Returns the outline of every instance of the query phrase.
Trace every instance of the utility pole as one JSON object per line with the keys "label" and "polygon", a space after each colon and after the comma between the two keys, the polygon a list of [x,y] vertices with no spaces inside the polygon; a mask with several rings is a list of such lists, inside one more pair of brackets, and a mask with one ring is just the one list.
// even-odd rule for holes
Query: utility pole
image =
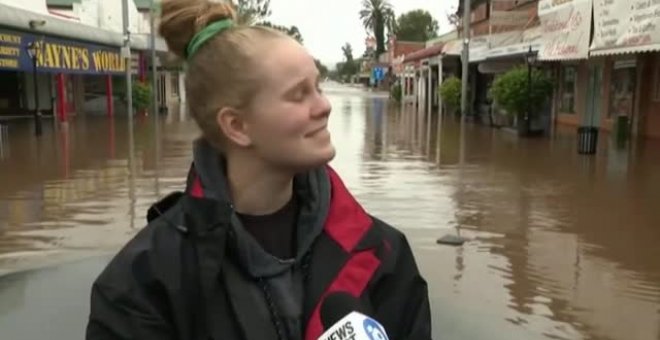
{"label": "utility pole", "polygon": [[157,64],[155,44],[156,40],[155,16],[157,15],[156,6],[155,0],[151,0],[150,5],[150,36],[151,54],[152,76],[152,107],[153,113],[155,117],[157,123],[158,119],[158,114],[157,91],[157,86],[158,82],[157,73]]}
{"label": "utility pole", "polygon": [[468,95],[469,61],[470,24],[471,20],[470,16],[471,12],[471,0],[464,0],[463,27],[463,39],[462,62],[462,83],[461,106],[461,125],[465,123],[468,110]]}
{"label": "utility pole", "polygon": [[[461,106],[460,141],[460,157],[459,177],[460,185],[463,186],[463,176],[465,163],[466,123],[466,118],[468,107],[468,89],[469,53],[471,10],[471,5],[470,0],[464,0],[463,27],[463,40],[462,63],[462,85]],[[468,239],[460,235],[460,223],[456,227],[456,235],[450,234],[446,234],[435,242],[442,245],[459,246],[464,244]]]}
{"label": "utility pole", "polygon": [[160,130],[159,121],[160,115],[158,111],[157,94],[157,86],[158,82],[157,73],[157,64],[155,43],[156,39],[155,16],[157,15],[156,6],[156,0],[150,0],[150,35],[152,76],[152,80],[151,84],[152,88],[151,96],[154,124],[155,144],[155,186],[156,196],[160,198],[159,174],[160,166],[159,168],[160,148]]}
{"label": "utility pole", "polygon": [[129,137],[132,138],[133,134],[133,109],[132,86],[132,65],[131,61],[130,36],[129,7],[129,0],[122,0],[123,28],[124,41],[123,42],[123,55],[125,63],[125,72],[127,107]]}
{"label": "utility pole", "polygon": [[126,88],[127,108],[128,134],[128,143],[129,153],[128,157],[129,179],[129,209],[131,229],[134,227],[135,219],[135,151],[133,129],[133,109],[132,86],[132,65],[131,61],[130,36],[129,5],[129,0],[122,0],[123,22],[124,44],[122,49],[125,63]]}

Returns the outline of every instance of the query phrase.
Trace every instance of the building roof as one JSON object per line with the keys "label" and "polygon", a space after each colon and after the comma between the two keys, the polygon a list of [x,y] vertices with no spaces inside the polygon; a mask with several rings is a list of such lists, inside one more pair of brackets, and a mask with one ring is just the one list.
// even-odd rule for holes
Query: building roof
{"label": "building roof", "polygon": [[[75,3],[81,3],[82,0],[46,0],[47,4],[47,6],[60,7],[72,7],[74,2]],[[133,0],[136,5],[138,9],[149,9],[149,6],[151,2],[151,0]]]}
{"label": "building roof", "polygon": [[433,46],[422,49],[406,55],[404,61],[404,63],[414,62],[436,56],[442,53],[443,48],[445,44],[438,44]]}
{"label": "building roof", "polygon": [[392,52],[391,57],[392,59],[397,58],[400,56],[409,54],[422,49],[426,46],[423,42],[412,42],[400,41],[396,41],[391,44],[390,48]]}

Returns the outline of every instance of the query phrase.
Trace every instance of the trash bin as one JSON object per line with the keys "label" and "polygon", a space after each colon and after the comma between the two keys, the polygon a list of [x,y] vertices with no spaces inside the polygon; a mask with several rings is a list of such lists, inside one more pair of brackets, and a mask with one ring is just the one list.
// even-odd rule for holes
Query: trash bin
{"label": "trash bin", "polygon": [[623,145],[628,140],[629,136],[629,130],[630,120],[628,116],[618,116],[616,120],[615,133],[617,145]]}
{"label": "trash bin", "polygon": [[587,126],[583,126],[578,128],[578,153],[581,154],[589,154],[587,155],[595,154],[597,150],[598,138],[599,130],[597,127]]}

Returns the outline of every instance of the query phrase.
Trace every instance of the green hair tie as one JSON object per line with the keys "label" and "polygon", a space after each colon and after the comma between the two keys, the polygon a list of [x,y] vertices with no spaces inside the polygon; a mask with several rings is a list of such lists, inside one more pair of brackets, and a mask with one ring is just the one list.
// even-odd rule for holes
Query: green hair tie
{"label": "green hair tie", "polygon": [[186,50],[186,58],[189,59],[198,51],[201,46],[216,35],[229,28],[233,26],[233,21],[230,19],[224,19],[210,24],[195,34],[191,40],[188,44]]}

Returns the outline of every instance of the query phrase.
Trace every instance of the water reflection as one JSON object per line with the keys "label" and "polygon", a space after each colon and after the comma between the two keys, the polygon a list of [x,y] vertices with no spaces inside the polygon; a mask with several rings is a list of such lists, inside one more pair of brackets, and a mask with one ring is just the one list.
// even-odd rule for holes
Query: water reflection
{"label": "water reflection", "polygon": [[[660,249],[656,244],[660,237],[660,160],[657,155],[660,144],[649,141],[621,150],[602,143],[597,157],[577,156],[572,130],[546,139],[521,139],[511,133],[469,124],[462,130],[455,117],[442,118],[388,103],[386,95],[332,85],[326,91],[334,109],[329,124],[338,153],[332,164],[341,173],[348,186],[369,211],[403,230],[411,241],[429,283],[434,315],[434,339],[657,339],[660,331]],[[0,272],[22,268],[32,259],[41,265],[102,251],[113,251],[143,226],[147,206],[169,191],[182,189],[190,160],[191,142],[200,132],[185,114],[185,108],[178,108],[155,124],[153,119],[136,120],[133,143],[125,119],[89,118],[71,121],[70,126],[46,132],[41,140],[33,139],[30,124],[12,126],[8,156],[0,159]],[[435,245],[436,237],[455,230],[475,240],[458,249]],[[9,291],[28,299],[33,294],[28,283],[0,283],[0,296]],[[20,300],[16,298],[0,309],[0,324],[7,319]]]}
{"label": "water reflection", "polygon": [[[9,142],[13,151],[10,157],[0,161],[0,273],[37,265],[60,256],[65,257],[74,252],[112,251],[143,225],[147,207],[161,195],[161,190],[180,190],[190,159],[190,137],[197,129],[189,122],[176,122],[177,126],[165,126],[165,136],[160,136],[152,121],[136,123],[134,143],[126,131],[127,121],[121,118],[87,117],[45,132],[41,139],[31,137],[29,124],[21,122],[13,124]],[[184,140],[178,133],[187,131]],[[159,149],[166,144],[164,153]],[[168,128],[175,133],[168,134]]]}
{"label": "water reflection", "polygon": [[[431,284],[438,339],[506,339],[515,338],[596,339],[656,339],[660,330],[660,249],[654,245],[660,238],[660,212],[655,208],[660,200],[660,161],[654,155],[660,144],[648,141],[629,150],[604,146],[596,158],[577,156],[572,132],[547,139],[521,139],[509,132],[467,125],[463,137],[457,121],[451,117],[429,117],[410,108],[387,107],[387,119],[379,120],[379,98],[372,98],[365,115],[363,155],[359,158],[361,175],[351,183],[361,201],[373,212],[405,230],[413,242]],[[455,226],[477,240],[461,248],[441,248],[432,242]]]}

